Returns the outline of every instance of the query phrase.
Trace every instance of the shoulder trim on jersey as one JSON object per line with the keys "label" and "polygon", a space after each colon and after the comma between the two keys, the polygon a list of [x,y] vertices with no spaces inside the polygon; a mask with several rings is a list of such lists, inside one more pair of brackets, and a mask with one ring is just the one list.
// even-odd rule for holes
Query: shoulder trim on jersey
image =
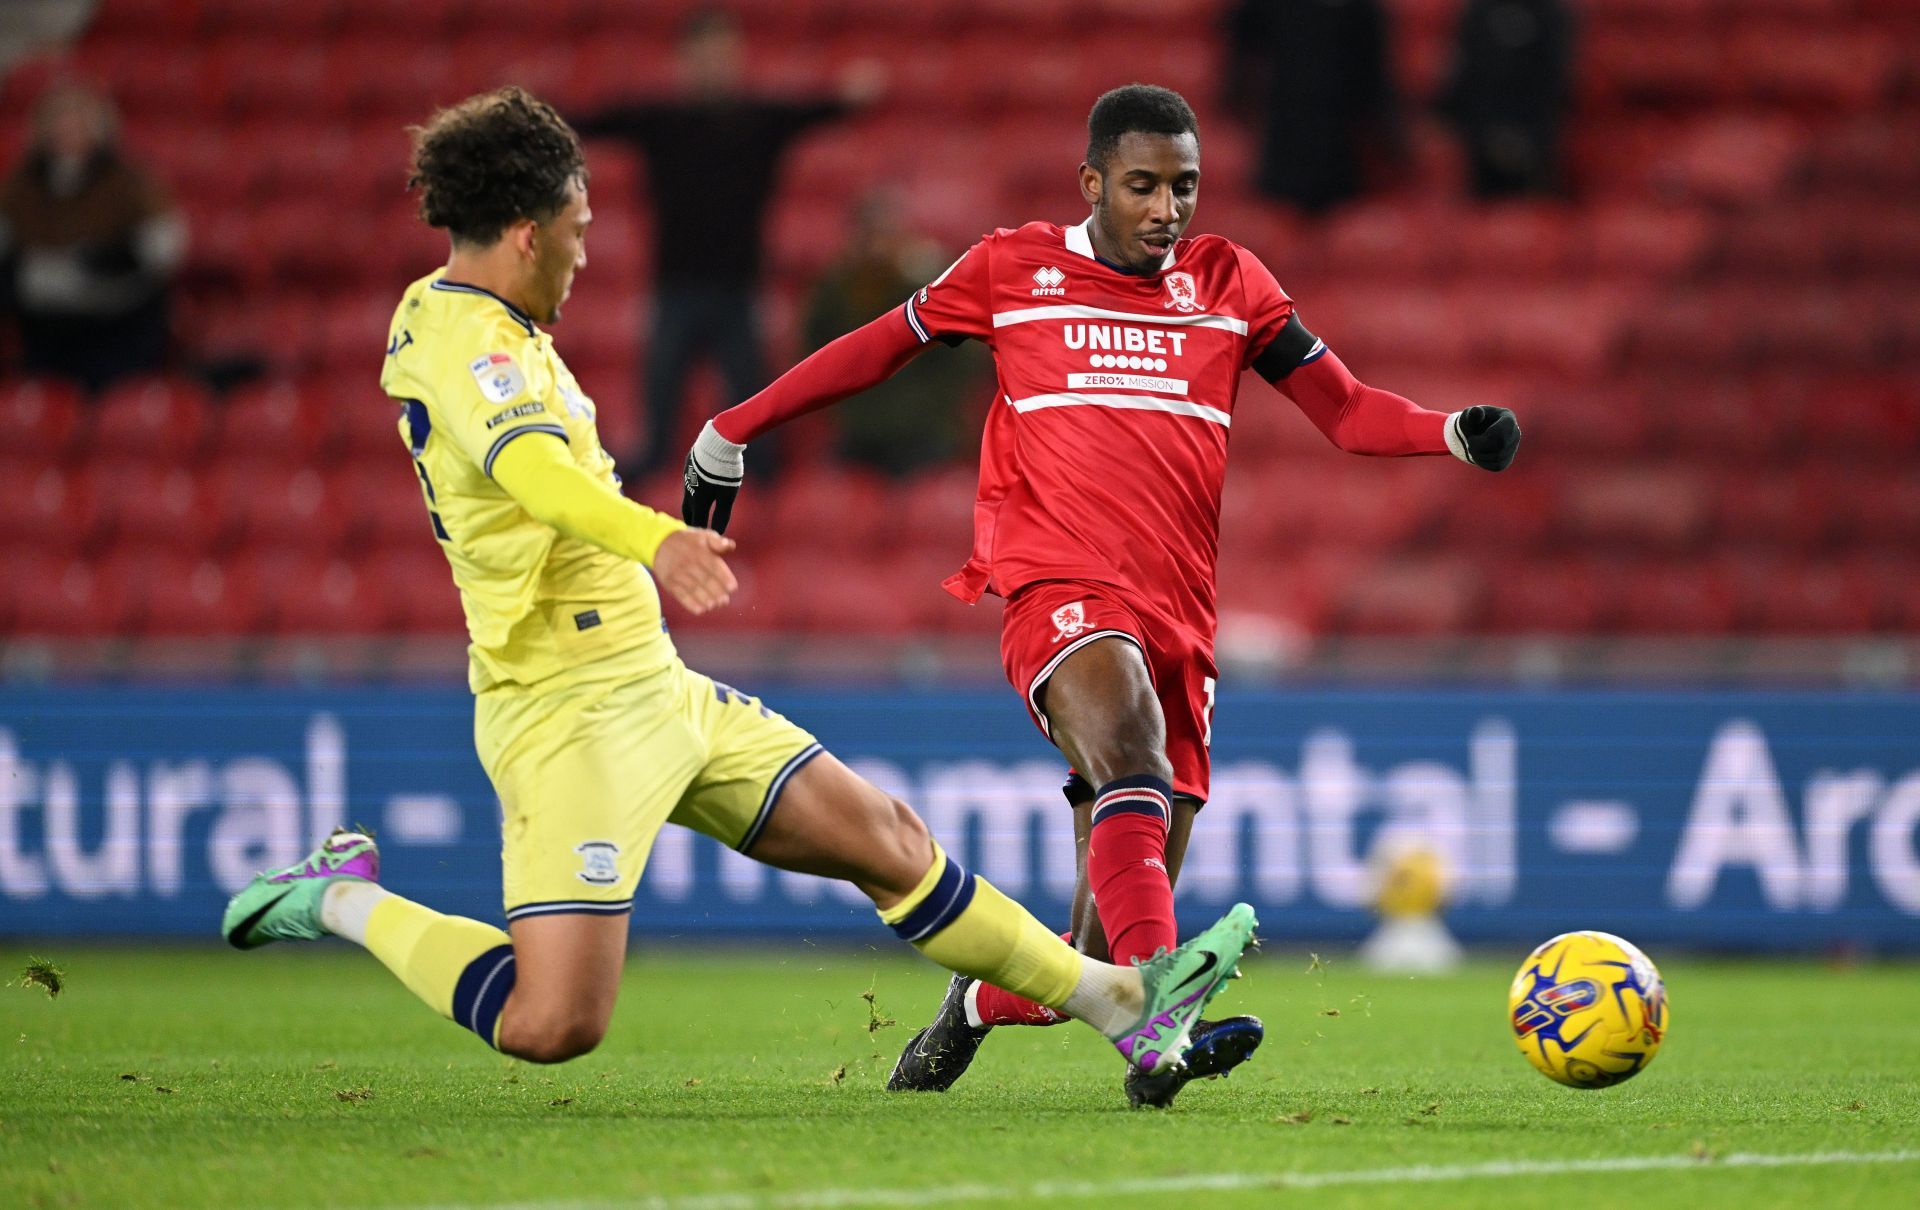
{"label": "shoulder trim on jersey", "polygon": [[529,433],[547,433],[557,436],[564,442],[570,442],[566,430],[558,424],[529,424],[510,429],[500,434],[490,446],[483,463],[483,472],[491,479],[492,468],[499,454],[506,445],[516,438]]}
{"label": "shoulder trim on jersey", "polygon": [[504,307],[517,324],[523,328],[529,337],[534,337],[538,332],[531,317],[512,303],[500,296],[484,288],[463,283],[449,281],[443,278],[430,283],[429,288],[438,291],[468,294],[482,296],[493,299]]}
{"label": "shoulder trim on jersey", "polygon": [[1016,412],[1024,414],[1033,411],[1064,407],[1089,406],[1120,410],[1154,411],[1204,420],[1228,429],[1231,425],[1231,414],[1223,410],[1185,400],[1178,400],[1150,395],[1132,395],[1062,392],[1033,396],[1009,402]]}
{"label": "shoulder trim on jersey", "polygon": [[1143,323],[1221,329],[1245,336],[1249,330],[1246,321],[1231,316],[1208,314],[1156,314],[1114,310],[1074,304],[1060,304],[995,312],[992,320],[996,328],[1037,321],[1072,318],[1105,319]]}

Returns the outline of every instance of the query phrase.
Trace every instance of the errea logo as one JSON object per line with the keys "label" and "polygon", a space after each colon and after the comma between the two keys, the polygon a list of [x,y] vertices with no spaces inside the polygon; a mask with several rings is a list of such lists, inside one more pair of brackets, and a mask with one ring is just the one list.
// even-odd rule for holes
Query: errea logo
{"label": "errea logo", "polygon": [[1065,294],[1064,283],[1066,276],[1058,267],[1049,265],[1035,271],[1032,278],[1036,284],[1031,293],[1035,296],[1060,296]]}

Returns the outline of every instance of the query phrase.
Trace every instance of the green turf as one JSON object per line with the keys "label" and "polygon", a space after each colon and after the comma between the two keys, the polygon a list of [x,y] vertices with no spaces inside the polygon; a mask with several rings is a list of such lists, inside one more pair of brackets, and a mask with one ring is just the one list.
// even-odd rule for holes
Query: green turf
{"label": "green turf", "polygon": [[[887,1205],[960,1184],[1016,1191],[1008,1197],[918,1204],[1057,1205],[1569,1205],[1920,1205],[1920,1161],[1756,1169],[1712,1162],[1735,1153],[1886,1152],[1920,1148],[1920,968],[1665,961],[1674,1014],[1670,1041],[1647,1073],[1614,1091],[1576,1093],[1538,1077],[1517,1054],[1503,1024],[1508,966],[1481,963],[1446,978],[1376,978],[1343,960],[1311,973],[1305,954],[1273,944],[1223,996],[1219,1007],[1262,1014],[1270,1030],[1266,1048],[1235,1079],[1192,1087],[1168,1115],[1125,1110],[1117,1056],[1081,1026],[998,1031],[967,1078],[946,1096],[886,1094],[882,1085],[894,1055],[937,1000],[944,975],[897,952],[842,952],[805,946],[715,953],[642,952],[633,959],[611,1037],[597,1054],[555,1069],[507,1061],[421,1007],[372,960],[337,943],[252,952],[35,946],[67,975],[58,1000],[18,985],[0,989],[0,1204],[109,1206],[485,1205],[576,1202],[701,1207]],[[1420,1184],[1022,1195],[1040,1181],[1331,1172],[1502,1161],[1696,1155],[1684,1170],[1485,1177]],[[30,951],[0,945],[7,975],[17,977]]]}

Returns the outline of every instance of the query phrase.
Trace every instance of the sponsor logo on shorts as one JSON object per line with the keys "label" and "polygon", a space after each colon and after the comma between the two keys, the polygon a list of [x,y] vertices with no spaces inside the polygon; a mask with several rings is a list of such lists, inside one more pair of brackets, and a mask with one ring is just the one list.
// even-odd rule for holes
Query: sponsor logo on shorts
{"label": "sponsor logo on shorts", "polygon": [[1057,609],[1050,617],[1058,632],[1052,642],[1057,643],[1064,639],[1074,637],[1089,629],[1083,602],[1074,602]]}
{"label": "sponsor logo on shorts", "polygon": [[611,886],[619,881],[620,876],[616,860],[619,853],[619,845],[606,841],[589,841],[577,845],[574,850],[581,858],[582,868],[576,875],[582,882],[596,886]]}

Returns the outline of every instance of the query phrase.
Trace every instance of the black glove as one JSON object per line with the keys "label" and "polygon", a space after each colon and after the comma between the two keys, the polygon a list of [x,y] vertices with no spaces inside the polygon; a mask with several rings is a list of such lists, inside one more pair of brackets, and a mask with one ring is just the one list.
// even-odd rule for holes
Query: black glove
{"label": "black glove", "polygon": [[729,522],[734,500],[742,483],[744,470],[744,446],[728,441],[717,433],[712,423],[708,422],[690,451],[685,464],[682,519],[689,526],[709,528],[723,534]]}
{"label": "black glove", "polygon": [[1451,415],[1446,422],[1445,437],[1450,452],[1467,463],[1494,472],[1506,469],[1513,460],[1521,441],[1521,431],[1513,412],[1509,409],[1485,405],[1477,405]]}

